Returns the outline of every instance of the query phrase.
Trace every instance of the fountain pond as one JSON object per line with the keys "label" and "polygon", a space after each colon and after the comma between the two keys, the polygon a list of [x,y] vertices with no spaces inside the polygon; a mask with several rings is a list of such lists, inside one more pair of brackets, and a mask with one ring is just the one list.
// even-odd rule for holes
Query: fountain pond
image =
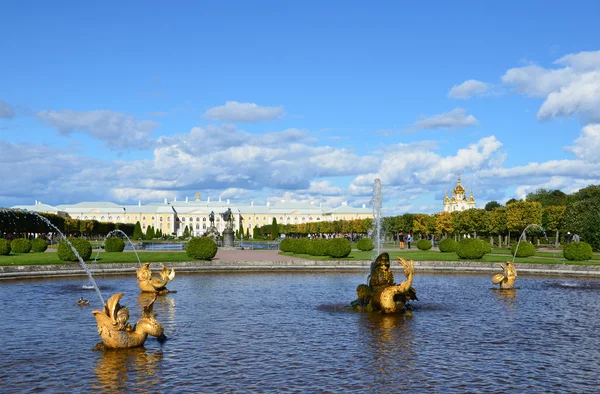
{"label": "fountain pond", "polygon": [[[347,302],[355,297],[356,284],[363,282],[367,273],[223,273],[178,275],[178,293],[159,297],[153,306],[169,340],[162,344],[150,337],[143,348],[102,351],[90,350],[99,341],[91,308],[75,305],[81,294],[80,278],[0,281],[0,299],[4,300],[0,330],[5,334],[0,349],[2,390],[6,392],[44,391],[57,392],[183,392],[502,392],[592,392],[597,391],[600,347],[600,279],[519,276],[519,292],[489,292],[489,274],[416,274],[414,282],[420,293],[411,316],[352,312]],[[149,295],[140,293],[134,276],[97,276],[104,293],[124,292],[123,300],[130,308],[134,322]]]}

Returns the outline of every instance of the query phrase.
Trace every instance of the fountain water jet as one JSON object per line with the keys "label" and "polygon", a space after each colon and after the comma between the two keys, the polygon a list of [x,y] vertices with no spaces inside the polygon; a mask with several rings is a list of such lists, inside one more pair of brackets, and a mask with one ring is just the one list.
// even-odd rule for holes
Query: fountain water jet
{"label": "fountain water jet", "polygon": [[89,269],[81,257],[76,249],[67,238],[55,225],[50,222],[50,220],[42,216],[35,212],[24,209],[14,209],[0,208],[0,212],[7,212],[12,214],[15,218],[17,217],[16,213],[24,212],[23,213],[32,215],[41,220],[47,225],[54,230],[60,235],[61,239],[65,241],[69,246],[77,258],[81,266],[85,271],[88,276],[90,282],[93,286],[103,306],[105,303],[99,288]]}
{"label": "fountain water jet", "polygon": [[[126,233],[119,229],[116,229],[111,231],[106,235],[102,244],[101,249],[104,249],[105,244],[107,240],[112,234],[117,233],[121,234],[123,236],[127,239],[133,250],[136,255],[137,261],[138,259],[138,263],[141,267],[141,262],[138,254],[136,249],[134,245]],[[99,248],[93,262],[97,264],[97,259],[99,256],[100,250]]]}
{"label": "fountain water jet", "polygon": [[372,197],[370,202],[373,208],[373,235],[375,243],[376,256],[380,256],[382,247],[381,222],[382,195],[382,187],[380,179],[376,178],[374,182],[373,188],[373,192]]}

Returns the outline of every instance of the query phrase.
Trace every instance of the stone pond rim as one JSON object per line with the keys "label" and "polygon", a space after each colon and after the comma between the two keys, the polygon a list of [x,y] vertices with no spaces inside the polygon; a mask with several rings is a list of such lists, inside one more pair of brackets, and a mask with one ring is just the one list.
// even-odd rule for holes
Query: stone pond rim
{"label": "stone pond rim", "polygon": [[[157,270],[161,264],[165,264],[179,273],[212,273],[267,272],[329,272],[334,271],[368,273],[370,268],[371,261],[340,261],[286,260],[275,261],[271,260],[258,260],[254,261],[202,261],[151,263],[150,267]],[[0,266],[0,279],[16,279],[79,276],[84,277],[87,273],[77,264],[57,264],[55,265],[18,265]],[[519,276],[536,275],[600,277],[600,265],[576,265],[518,263]],[[497,262],[445,261],[415,261],[415,272],[464,273],[497,273],[499,269]],[[136,263],[101,263],[88,266],[93,275],[125,274],[135,274],[140,265]]]}

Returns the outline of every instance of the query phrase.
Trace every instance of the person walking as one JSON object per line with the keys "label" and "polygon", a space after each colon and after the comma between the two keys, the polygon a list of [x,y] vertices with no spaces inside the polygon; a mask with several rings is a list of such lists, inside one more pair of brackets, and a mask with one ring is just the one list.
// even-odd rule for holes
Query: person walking
{"label": "person walking", "polygon": [[399,241],[399,245],[400,249],[404,249],[405,243],[405,235],[401,232],[398,237]]}
{"label": "person walking", "polygon": [[413,239],[411,233],[408,233],[407,238],[407,243],[408,249],[411,249],[411,243]]}

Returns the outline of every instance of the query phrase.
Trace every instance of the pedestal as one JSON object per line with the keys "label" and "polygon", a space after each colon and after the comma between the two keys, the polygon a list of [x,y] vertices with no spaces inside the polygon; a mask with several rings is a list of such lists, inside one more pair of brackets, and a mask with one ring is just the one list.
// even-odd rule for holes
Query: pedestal
{"label": "pedestal", "polygon": [[234,243],[235,235],[233,231],[233,230],[228,228],[224,230],[222,235],[223,237],[223,247],[234,247]]}

